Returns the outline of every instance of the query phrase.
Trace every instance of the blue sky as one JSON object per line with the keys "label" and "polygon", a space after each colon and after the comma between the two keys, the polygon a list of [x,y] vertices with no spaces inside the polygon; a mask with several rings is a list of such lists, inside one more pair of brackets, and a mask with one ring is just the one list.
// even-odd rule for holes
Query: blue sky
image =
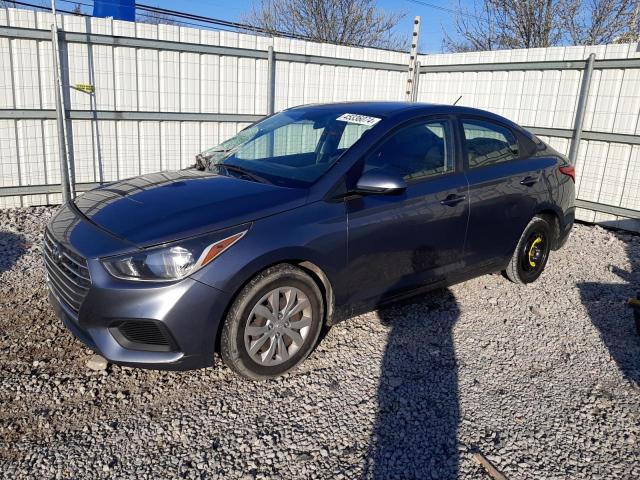
{"label": "blue sky", "polygon": [[[414,16],[419,15],[421,19],[420,51],[424,53],[440,53],[441,49],[444,28],[452,34],[454,14],[442,10],[413,2],[409,0],[379,0],[377,5],[388,11],[401,11],[406,13],[406,17],[396,28],[398,34],[402,34],[409,38],[412,30]],[[173,0],[141,0],[140,3],[207,16],[228,20],[240,20],[242,13],[249,10],[252,0],[235,0],[231,1],[219,0],[192,0],[181,2]],[[419,0],[420,2],[452,9],[456,8],[458,0]],[[58,0],[59,8],[70,8],[68,2]],[[470,4],[474,0],[462,0],[462,4]],[[80,0],[84,3],[91,3],[85,0]]]}

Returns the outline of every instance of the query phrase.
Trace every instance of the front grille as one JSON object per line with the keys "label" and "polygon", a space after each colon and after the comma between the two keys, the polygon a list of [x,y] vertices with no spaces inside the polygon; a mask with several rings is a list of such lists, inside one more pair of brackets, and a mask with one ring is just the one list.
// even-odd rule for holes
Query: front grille
{"label": "front grille", "polygon": [[125,320],[118,321],[111,325],[110,329],[115,338],[123,347],[133,349],[155,351],[169,351],[174,350],[175,345],[171,336],[162,323],[149,320]]}
{"label": "front grille", "polygon": [[54,293],[62,300],[73,310],[77,313],[86,295],[91,284],[88,267],[85,259],[58,243],[47,229],[44,235],[44,242],[43,249],[46,269],[48,276],[50,286]]}

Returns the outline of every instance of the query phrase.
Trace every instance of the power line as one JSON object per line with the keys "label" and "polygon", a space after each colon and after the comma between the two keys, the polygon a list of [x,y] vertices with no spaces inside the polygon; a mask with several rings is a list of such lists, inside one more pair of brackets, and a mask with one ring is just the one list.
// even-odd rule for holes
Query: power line
{"label": "power line", "polygon": [[[151,19],[158,19],[160,24],[162,19],[151,14],[158,14],[168,16],[167,20],[182,25],[187,25],[216,30],[232,32],[243,31],[250,31],[270,35],[310,41],[317,41],[309,37],[301,35],[278,31],[272,31],[251,25],[219,19],[211,17],[207,17],[141,4],[137,4],[136,9],[148,13],[142,13],[136,12],[136,16]],[[51,11],[50,6],[36,4],[25,2],[18,0],[11,0],[13,4],[34,8],[45,11]],[[57,12],[90,17],[94,15],[57,8]],[[67,0],[60,0],[66,3],[93,8],[93,4],[85,3],[81,1]],[[122,3],[117,0],[102,2],[114,5],[121,5]],[[201,23],[191,22],[183,19],[191,19]],[[221,26],[227,26],[234,29],[221,28]],[[344,44],[348,46],[361,46],[352,44]]]}
{"label": "power line", "polygon": [[[242,31],[251,31],[268,35],[277,36],[310,41],[318,41],[306,35],[268,29],[248,24],[195,14],[140,3],[136,3],[136,10],[142,10],[143,12],[152,13],[183,19],[192,20],[203,23],[227,27]],[[117,0],[104,0],[104,3],[108,3],[114,5],[122,4]],[[182,20],[174,20],[174,21],[197,26],[202,26],[202,25]],[[75,2],[71,0],[63,0],[72,3],[77,3],[90,7],[94,6],[81,2]],[[363,45],[351,44],[343,44],[350,46],[357,46],[361,47]],[[145,15],[149,18],[155,18],[151,15]],[[144,16],[144,14],[137,14]]]}
{"label": "power line", "polygon": [[481,20],[481,18],[475,15],[466,12],[461,10],[457,10],[423,1],[419,0],[405,0],[407,2],[435,9],[456,15],[466,16],[467,17],[476,19]]}
{"label": "power line", "polygon": [[[26,6],[46,11],[51,11],[50,6],[46,6],[35,4],[20,1],[16,0],[11,0],[12,3],[16,5]],[[88,17],[89,15],[81,13],[77,13],[72,11],[60,9],[56,9],[57,12],[70,14],[75,15],[79,15]],[[76,1],[72,3],[77,3]]]}
{"label": "power line", "polygon": [[[328,43],[353,47],[368,48],[389,51],[393,50],[366,45],[349,43],[341,43],[318,39],[305,35],[288,32],[267,29],[249,24],[189,13],[143,4],[136,4],[136,15],[145,18],[158,20],[158,23],[162,23],[162,18],[157,18],[153,14],[165,16],[167,21],[171,21],[176,23],[215,30],[235,32],[252,32],[269,36],[275,36],[320,43]],[[50,7],[17,0],[12,3],[48,11]],[[60,0],[66,3],[80,5],[93,9],[94,4],[86,3],[81,0]],[[92,15],[80,12],[58,9],[59,12],[64,13],[92,17]],[[122,5],[120,0],[102,0],[106,3],[114,5]]]}
{"label": "power line", "polygon": [[[202,24],[183,20],[178,20],[171,18],[164,19],[151,14],[140,13],[136,13],[136,19],[141,18],[146,19],[153,20],[153,22],[147,22],[150,24],[158,24],[156,25],[164,24],[180,26],[185,26],[196,27],[202,29],[218,31],[230,32],[237,33],[237,30],[228,29],[219,26]],[[170,23],[163,23],[163,19],[167,22],[172,22]]]}
{"label": "power line", "polygon": [[[183,18],[199,22],[227,27],[242,31],[250,31],[267,35],[291,38],[299,40],[316,41],[311,37],[304,35],[289,32],[285,32],[278,30],[271,30],[244,23],[230,21],[212,17],[208,17],[191,13],[187,13],[149,5],[141,4],[136,4],[136,8],[145,12],[166,15],[173,17]],[[350,45],[353,46],[362,46],[360,45]]]}
{"label": "power line", "polygon": [[189,13],[181,12],[174,10],[142,4],[137,4],[137,8],[140,8],[146,11],[196,20],[197,21],[208,22],[230,27],[235,28],[241,31],[250,31],[263,34],[270,36],[277,36],[319,43],[327,43],[346,46],[364,48],[369,48],[387,51],[397,51],[403,53],[407,53],[406,51],[396,50],[368,45],[353,43],[341,43],[325,39],[319,39],[306,35],[278,30],[267,29],[253,25],[239,22],[231,21]]}
{"label": "power line", "polygon": [[314,42],[330,43],[340,45],[364,48],[371,48],[383,50],[390,50],[383,48],[351,43],[340,43],[327,40],[317,39],[306,35],[298,34],[276,30],[267,29],[253,25],[210,17],[163,8],[142,4],[136,4],[136,8],[149,12],[172,16],[173,17],[186,18],[191,20],[225,26],[242,31],[250,31],[271,36],[277,36]]}
{"label": "power line", "polygon": [[[166,18],[165,20],[173,22],[180,25],[186,25],[219,31],[235,32],[238,31],[205,24],[191,22],[184,20],[179,20],[172,18]],[[149,11],[148,13],[142,13],[136,12],[136,17],[141,17],[155,20],[160,24],[164,18],[152,15],[151,13],[158,13]],[[77,5],[81,5],[86,7],[93,8],[93,4],[85,3],[81,1],[67,0],[58,0],[65,3],[69,3]],[[107,3],[113,5],[121,5],[120,1],[116,0],[114,1],[103,1],[103,3]],[[91,14],[83,14],[81,15],[93,17]],[[162,13],[162,14],[168,17],[171,15]],[[145,8],[143,11],[148,12]]]}

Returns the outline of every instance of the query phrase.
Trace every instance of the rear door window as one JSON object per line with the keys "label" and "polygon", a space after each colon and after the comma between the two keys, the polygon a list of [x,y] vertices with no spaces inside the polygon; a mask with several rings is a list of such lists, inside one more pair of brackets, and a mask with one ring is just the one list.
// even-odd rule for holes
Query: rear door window
{"label": "rear door window", "polygon": [[464,139],[468,160],[468,164],[471,169],[502,163],[518,159],[519,157],[519,146],[515,135],[510,129],[489,121],[464,119],[462,122],[465,139]]}

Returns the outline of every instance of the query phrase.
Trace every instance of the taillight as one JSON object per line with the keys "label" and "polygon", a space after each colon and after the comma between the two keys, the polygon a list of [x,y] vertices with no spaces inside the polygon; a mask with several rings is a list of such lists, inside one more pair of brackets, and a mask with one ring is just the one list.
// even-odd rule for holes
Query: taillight
{"label": "taillight", "polygon": [[569,176],[575,184],[575,170],[574,166],[568,165],[567,166],[563,166],[559,167],[559,171],[563,174]]}

